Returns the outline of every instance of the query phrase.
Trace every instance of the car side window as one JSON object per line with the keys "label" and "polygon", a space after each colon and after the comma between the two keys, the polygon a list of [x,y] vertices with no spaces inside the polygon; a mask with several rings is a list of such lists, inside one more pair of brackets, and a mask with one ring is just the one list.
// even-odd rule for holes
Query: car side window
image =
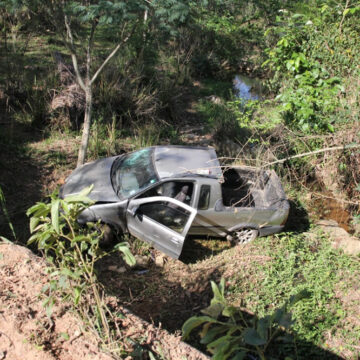
{"label": "car side window", "polygon": [[140,216],[144,215],[157,222],[181,234],[191,214],[190,212],[174,204],[168,202],[160,201],[156,201],[156,202],[141,204],[137,212]]}
{"label": "car side window", "polygon": [[210,196],[210,192],[211,186],[209,185],[202,185],[200,191],[199,199],[198,204],[198,209],[201,210],[206,210],[209,208]]}
{"label": "car side window", "polygon": [[173,198],[182,202],[188,205],[190,205],[193,193],[193,183],[184,181],[168,181],[147,191],[138,198],[143,198],[155,196],[164,196]]}

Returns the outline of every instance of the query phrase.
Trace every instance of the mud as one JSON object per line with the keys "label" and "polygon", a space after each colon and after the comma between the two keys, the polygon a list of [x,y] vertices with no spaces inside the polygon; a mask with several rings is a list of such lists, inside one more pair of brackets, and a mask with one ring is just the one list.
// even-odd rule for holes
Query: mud
{"label": "mud", "polygon": [[353,234],[354,230],[351,224],[352,219],[350,214],[344,207],[343,203],[334,198],[332,194],[328,192],[324,192],[322,196],[318,196],[312,199],[311,203],[316,213],[316,217],[321,220],[332,220],[337,222],[339,226],[348,232]]}

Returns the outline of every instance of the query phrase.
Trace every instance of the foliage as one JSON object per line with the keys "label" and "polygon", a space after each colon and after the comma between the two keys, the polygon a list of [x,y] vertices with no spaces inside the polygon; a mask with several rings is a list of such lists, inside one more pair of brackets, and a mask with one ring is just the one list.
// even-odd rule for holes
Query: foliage
{"label": "foliage", "polygon": [[[314,23],[302,14],[289,14],[285,10],[283,17],[278,17],[278,25],[272,30],[281,36],[274,47],[267,49],[268,59],[263,65],[268,67],[276,73],[273,83],[283,79],[283,85],[277,98],[282,102],[281,109],[285,120],[287,124],[306,133],[323,130],[334,131],[334,127],[331,123],[330,117],[336,110],[339,105],[339,94],[344,91],[340,78],[331,75],[326,66],[332,67],[313,55],[309,42],[314,37],[313,33],[317,31],[314,27]],[[290,80],[284,80],[285,76]]]}
{"label": "foliage", "polygon": [[247,2],[225,1],[219,1],[194,1],[191,5],[192,13],[194,20],[194,38],[199,40],[199,45],[194,52],[192,63],[196,74],[207,77],[214,77],[218,79],[227,78],[229,71],[238,71],[240,65],[255,71],[261,61],[262,55],[259,49],[263,48],[265,43],[263,33],[264,25],[272,20],[277,10],[281,5],[279,1],[266,2],[261,0],[252,0]]}
{"label": "foliage", "polygon": [[340,84],[340,79],[335,77],[329,77],[328,72],[317,63],[313,68],[295,76],[295,80],[289,87],[284,89],[277,99],[282,102],[282,112],[286,122],[295,129],[299,129],[305,133],[309,133],[313,131],[326,130],[334,132],[334,127],[329,121],[329,114],[333,113],[339,105],[337,95],[344,89]]}
{"label": "foliage", "polygon": [[290,334],[286,332],[292,327],[291,315],[287,310],[288,307],[293,305],[307,294],[304,292],[290,298],[289,303],[275,310],[269,315],[259,318],[255,316],[251,317],[238,308],[228,305],[224,295],[225,289],[225,281],[223,278],[218,286],[212,281],[213,298],[209,307],[201,311],[206,316],[195,316],[187,320],[183,326],[183,336],[185,340],[193,330],[202,325],[202,330],[200,334],[201,339],[201,343],[207,345],[207,350],[213,354],[213,359],[242,359],[246,358],[247,354],[254,354],[258,356],[262,359],[266,358],[269,347],[274,346],[276,342],[289,343],[293,341]]}
{"label": "foliage", "polygon": [[[94,322],[97,329],[105,338],[109,339],[109,328],[106,316],[106,307],[102,300],[101,291],[97,282],[95,263],[107,254],[99,246],[99,240],[101,236],[96,225],[91,223],[81,226],[77,221],[79,214],[94,202],[87,196],[91,191],[92,187],[83,189],[79,194],[69,196],[64,199],[58,198],[57,193],[52,193],[50,203],[38,203],[29,209],[26,214],[30,217],[30,230],[32,235],[28,241],[29,245],[35,243],[38,249],[43,251],[52,265],[50,269],[50,282],[44,287],[43,292],[47,297],[44,304],[49,314],[55,302],[56,294],[62,295],[65,300],[69,300],[87,319],[90,313],[94,315]],[[114,249],[121,252],[125,261],[131,265],[135,265],[135,260],[128,247],[127,243],[118,243]],[[95,301],[95,305],[88,301],[87,297],[89,293]]]}

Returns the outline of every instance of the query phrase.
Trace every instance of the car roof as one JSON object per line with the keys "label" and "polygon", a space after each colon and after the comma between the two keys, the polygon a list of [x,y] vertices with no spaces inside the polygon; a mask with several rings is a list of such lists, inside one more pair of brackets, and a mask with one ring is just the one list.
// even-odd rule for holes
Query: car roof
{"label": "car roof", "polygon": [[216,154],[215,149],[208,147],[178,146],[154,146],[154,165],[158,174],[161,179],[189,175],[197,175],[220,179],[222,177],[222,173],[219,161]]}

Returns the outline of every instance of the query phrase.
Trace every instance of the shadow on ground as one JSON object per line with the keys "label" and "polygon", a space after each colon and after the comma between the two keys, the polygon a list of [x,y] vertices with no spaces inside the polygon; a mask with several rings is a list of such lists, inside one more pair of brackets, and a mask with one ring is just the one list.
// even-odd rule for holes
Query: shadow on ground
{"label": "shadow on ground", "polygon": [[[54,190],[63,179],[64,175],[68,170],[68,168],[74,168],[76,160],[74,154],[61,144],[62,139],[58,139],[58,145],[55,140],[51,145],[47,144],[46,139],[47,133],[39,129],[35,129],[28,126],[17,123],[14,121],[7,123],[0,121],[0,185],[4,194],[6,202],[6,208],[11,222],[15,230],[17,242],[25,243],[29,237],[29,219],[26,215],[26,210],[37,202],[42,200]],[[0,205],[0,235],[6,237],[11,240],[14,240],[13,235],[10,229],[8,220],[4,213],[3,206]],[[41,144],[42,147],[37,148]]]}
{"label": "shadow on ground", "polygon": [[[191,257],[188,264],[165,257],[163,267],[156,264],[159,254],[155,252],[150,256],[147,265],[127,270],[119,254],[114,254],[104,259],[98,264],[99,278],[105,289],[107,296],[113,299],[110,303],[114,304],[114,299],[118,307],[124,306],[136,315],[147,321],[167,330],[172,333],[179,334],[184,323],[189,317],[202,315],[201,310],[209,306],[212,296],[210,281],[219,282],[223,274],[224,268],[217,266],[217,261],[211,262],[207,261],[201,262],[201,266],[195,266],[191,263],[196,259]],[[267,351],[268,356],[275,359],[284,359],[289,356],[293,359],[342,359],[336,355],[294,335],[290,342],[280,341],[269,347]],[[205,351],[204,345],[200,344],[197,335],[198,331],[194,331],[188,342],[200,350]],[[244,315],[250,322],[254,314],[243,309]],[[259,359],[255,356],[248,356],[247,359]],[[117,308],[112,308],[116,314]],[[205,251],[199,247],[200,252]]]}
{"label": "shadow on ground", "polygon": [[187,237],[180,257],[180,261],[186,264],[194,264],[200,261],[216,255],[227,249],[231,248],[232,246],[229,241],[228,241],[223,238],[214,238],[194,236]]}
{"label": "shadow on ground", "polygon": [[[17,125],[16,128],[1,124],[0,143],[0,185],[3,191],[6,202],[6,208],[11,222],[15,230],[18,241],[25,243],[29,234],[29,220],[26,215],[26,210],[36,202],[40,200],[42,188],[41,180],[42,176],[40,167],[27,155],[26,147],[28,142],[34,141],[42,135],[29,130],[26,127]],[[0,234],[14,241],[13,235],[10,229],[8,221],[4,214],[4,208],[0,205]]]}
{"label": "shadow on ground", "polygon": [[286,232],[288,232],[301,233],[309,230],[310,226],[309,216],[307,212],[300,202],[291,200],[289,200],[290,208],[288,219],[285,225],[284,230]]}

